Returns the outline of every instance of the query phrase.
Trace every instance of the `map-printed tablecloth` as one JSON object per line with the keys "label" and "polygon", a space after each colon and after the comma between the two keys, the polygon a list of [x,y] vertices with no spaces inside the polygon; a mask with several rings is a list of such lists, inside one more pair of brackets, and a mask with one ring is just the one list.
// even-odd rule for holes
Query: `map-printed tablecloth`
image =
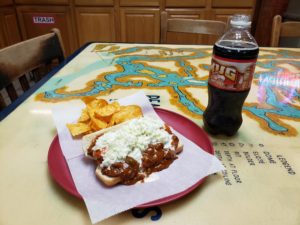
{"label": "map-printed tablecloth", "polygon": [[[107,219],[103,224],[116,224],[122,218],[122,224],[137,224],[141,222],[149,224],[197,224],[214,225],[221,224],[236,225],[245,224],[300,225],[300,84],[300,49],[289,49],[261,48],[252,87],[243,109],[243,115],[244,121],[237,135],[231,138],[221,137],[210,137],[214,146],[216,155],[222,162],[227,169],[223,173],[210,176],[204,184],[188,196],[169,204],[148,209],[136,210]],[[115,44],[94,43],[89,45],[36,92],[34,96],[36,103],[44,106],[69,101],[77,101],[84,96],[96,96],[107,99],[117,99],[142,89],[147,95],[153,106],[169,109],[185,116],[202,126],[202,116],[207,103],[207,82],[211,58],[211,46]]]}

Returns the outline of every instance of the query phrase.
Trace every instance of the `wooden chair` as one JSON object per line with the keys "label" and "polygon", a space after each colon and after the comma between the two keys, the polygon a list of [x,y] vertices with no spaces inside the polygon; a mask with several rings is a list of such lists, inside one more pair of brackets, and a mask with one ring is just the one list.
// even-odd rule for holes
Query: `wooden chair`
{"label": "wooden chair", "polygon": [[10,104],[28,90],[38,81],[52,69],[54,65],[63,61],[65,57],[65,52],[59,29],[53,29],[51,33],[36,37],[13,45],[0,50],[0,110],[1,110]]}
{"label": "wooden chair", "polygon": [[226,23],[219,21],[208,20],[190,19],[168,19],[168,17],[167,12],[162,12],[161,15],[161,43],[167,43],[167,32],[177,32],[186,33],[201,34],[205,34],[219,36],[223,35],[225,31],[227,26]]}
{"label": "wooden chair", "polygon": [[280,15],[276,15],[273,19],[272,30],[271,37],[271,41],[270,46],[273,47],[278,47],[279,45],[279,41],[281,37],[299,37],[300,39],[300,22],[291,21],[283,22],[282,23],[282,18]]}

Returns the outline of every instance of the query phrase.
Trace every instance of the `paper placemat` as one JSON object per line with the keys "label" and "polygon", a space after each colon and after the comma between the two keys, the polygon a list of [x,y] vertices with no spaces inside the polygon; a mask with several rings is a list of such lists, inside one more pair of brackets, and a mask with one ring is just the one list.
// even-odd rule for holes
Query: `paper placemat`
{"label": "paper placemat", "polygon": [[[57,128],[60,144],[68,165],[77,190],[83,198],[88,210],[92,223],[95,223],[121,212],[146,203],[179,193],[187,189],[204,177],[213,173],[223,170],[223,166],[217,158],[207,153],[198,146],[177,132],[174,133],[182,140],[184,147],[183,151],[178,155],[178,159],[173,162],[170,167],[157,173],[152,174],[150,179],[146,182],[128,186],[124,185],[119,185],[112,187],[106,187],[95,177],[95,163],[84,155],[82,148],[80,139],[73,139],[65,124],[75,122],[79,118],[81,111],[86,105],[82,104],[63,103],[54,107],[52,111],[55,123]],[[117,100],[122,105],[128,105],[133,104],[141,106],[144,116],[157,116],[157,115],[144,92],[137,92],[136,94]]]}

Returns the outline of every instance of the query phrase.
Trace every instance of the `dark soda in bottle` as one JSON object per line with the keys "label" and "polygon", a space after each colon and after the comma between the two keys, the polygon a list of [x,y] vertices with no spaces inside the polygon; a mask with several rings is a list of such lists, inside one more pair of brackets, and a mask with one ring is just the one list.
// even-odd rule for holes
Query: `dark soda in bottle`
{"label": "dark soda in bottle", "polygon": [[248,15],[234,15],[230,20],[231,29],[224,34],[214,45],[211,65],[208,83],[208,105],[203,115],[204,127],[210,134],[221,134],[231,136],[235,134],[242,124],[242,106],[250,90],[252,80],[259,51],[258,45],[253,37],[248,30],[251,25]]}

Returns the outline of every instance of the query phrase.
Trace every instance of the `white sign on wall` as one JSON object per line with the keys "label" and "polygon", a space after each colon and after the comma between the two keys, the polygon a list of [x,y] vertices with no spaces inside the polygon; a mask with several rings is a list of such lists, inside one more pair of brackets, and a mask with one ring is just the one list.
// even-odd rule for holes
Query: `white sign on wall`
{"label": "white sign on wall", "polygon": [[42,16],[33,16],[33,23],[38,24],[54,24],[55,22],[55,21],[54,17]]}

